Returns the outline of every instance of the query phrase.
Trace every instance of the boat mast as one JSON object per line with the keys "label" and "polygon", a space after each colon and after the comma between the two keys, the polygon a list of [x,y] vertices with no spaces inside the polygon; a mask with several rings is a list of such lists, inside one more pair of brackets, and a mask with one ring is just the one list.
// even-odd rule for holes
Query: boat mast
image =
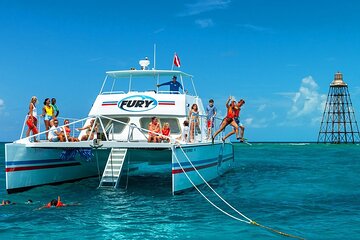
{"label": "boat mast", "polygon": [[153,68],[155,71],[156,67],[156,44],[154,44],[154,66]]}

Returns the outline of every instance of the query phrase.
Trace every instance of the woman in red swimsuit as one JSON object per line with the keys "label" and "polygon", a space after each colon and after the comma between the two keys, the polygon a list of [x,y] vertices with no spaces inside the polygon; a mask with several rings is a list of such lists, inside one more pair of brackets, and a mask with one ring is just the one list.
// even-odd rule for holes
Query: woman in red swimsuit
{"label": "woman in red swimsuit", "polygon": [[[33,96],[30,101],[29,107],[28,118],[26,122],[28,129],[26,133],[26,137],[29,137],[31,131],[34,135],[38,134],[37,123],[37,113],[36,109],[37,97],[35,96]],[[38,142],[38,141],[35,136],[34,138],[34,142]]]}

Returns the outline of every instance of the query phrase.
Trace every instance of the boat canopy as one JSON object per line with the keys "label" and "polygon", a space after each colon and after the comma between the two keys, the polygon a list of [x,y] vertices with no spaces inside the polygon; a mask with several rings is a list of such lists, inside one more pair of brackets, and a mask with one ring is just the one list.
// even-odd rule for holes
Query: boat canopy
{"label": "boat canopy", "polygon": [[[99,94],[107,94],[122,93],[133,91],[154,91],[158,93],[170,93],[170,91],[159,91],[159,87],[157,85],[161,83],[161,79],[167,79],[168,82],[173,76],[177,77],[182,86],[180,93],[184,94],[185,92],[188,93],[189,88],[186,88],[184,80],[188,81],[190,80],[191,84],[187,86],[192,86],[192,91],[191,92],[197,96],[197,93],[194,84],[192,75],[185,73],[181,71],[173,70],[161,70],[151,69],[137,70],[132,70],[107,71],[106,76],[103,83]],[[126,79],[128,82],[128,86],[124,86],[126,83]],[[110,78],[113,82],[109,82]],[[122,84],[122,87],[118,86]],[[152,80],[156,82],[152,82]]]}
{"label": "boat canopy", "polygon": [[184,77],[188,77],[192,78],[193,76],[189,74],[180,71],[168,70],[125,70],[121,71],[107,71],[106,73],[109,77],[117,79],[122,78],[145,77],[149,77],[153,76],[154,77],[170,77],[175,75],[178,76]]}

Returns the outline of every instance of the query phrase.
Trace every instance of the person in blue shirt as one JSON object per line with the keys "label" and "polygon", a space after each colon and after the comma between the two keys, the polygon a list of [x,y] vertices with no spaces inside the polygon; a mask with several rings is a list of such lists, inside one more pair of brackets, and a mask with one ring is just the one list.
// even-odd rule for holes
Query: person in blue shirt
{"label": "person in blue shirt", "polygon": [[214,119],[217,113],[217,109],[214,105],[214,100],[212,99],[209,100],[209,104],[206,108],[207,122],[208,134],[207,132],[207,137],[209,140],[212,134],[212,130],[214,127]]}
{"label": "person in blue shirt", "polygon": [[170,85],[170,93],[173,94],[178,94],[179,92],[179,88],[183,89],[182,85],[180,84],[182,83],[177,82],[177,77],[175,76],[173,76],[172,81],[167,82],[162,84],[158,84],[157,87],[163,86],[166,85]]}

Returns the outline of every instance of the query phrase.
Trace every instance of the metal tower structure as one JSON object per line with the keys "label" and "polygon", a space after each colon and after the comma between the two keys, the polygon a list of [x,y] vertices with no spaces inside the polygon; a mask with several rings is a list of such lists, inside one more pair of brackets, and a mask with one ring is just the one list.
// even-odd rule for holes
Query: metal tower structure
{"label": "metal tower structure", "polygon": [[327,98],[319,132],[318,139],[317,143],[356,143],[360,141],[360,136],[357,122],[355,118],[355,115],[347,85],[343,80],[342,73],[338,72],[335,75],[334,79],[330,85],[329,92]]}

